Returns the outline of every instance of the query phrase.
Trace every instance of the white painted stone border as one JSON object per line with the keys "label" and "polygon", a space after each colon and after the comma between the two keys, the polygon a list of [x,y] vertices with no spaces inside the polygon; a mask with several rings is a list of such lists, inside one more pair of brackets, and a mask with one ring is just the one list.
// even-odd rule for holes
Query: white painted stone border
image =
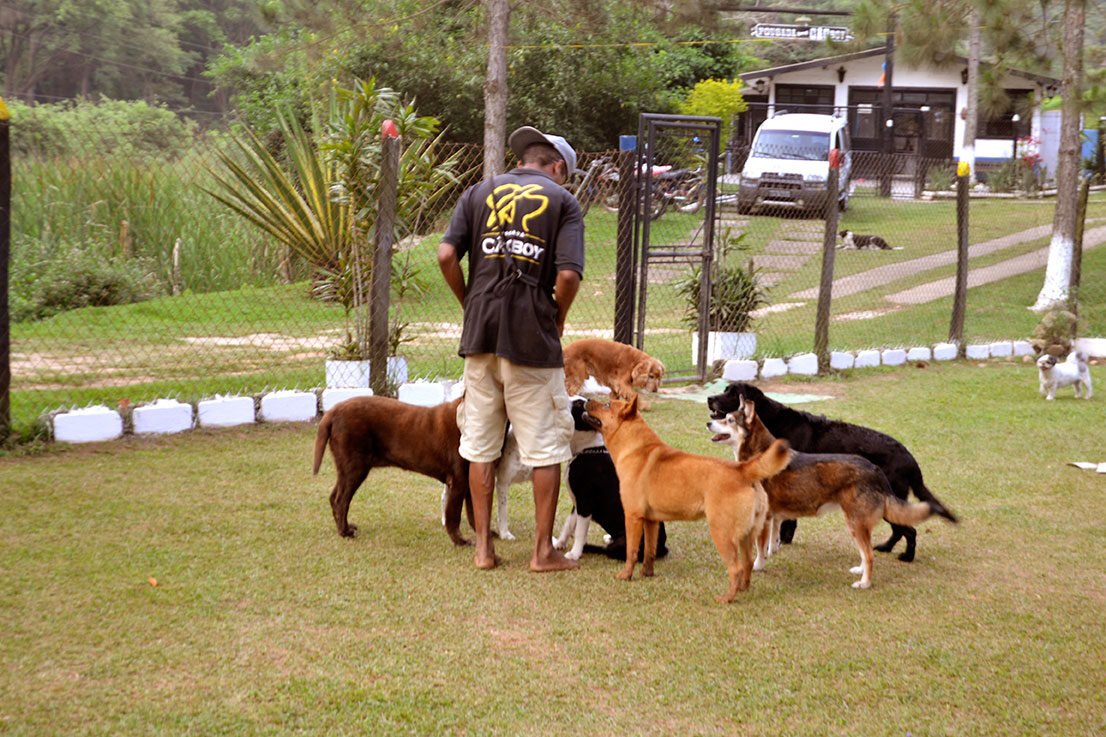
{"label": "white painted stone border", "polygon": [[[135,434],[174,433],[197,427],[227,427],[264,421],[311,421],[340,402],[353,396],[372,396],[372,390],[364,389],[279,390],[265,393],[257,401],[253,396],[219,395],[190,404],[171,399],[159,399],[136,408],[132,414]],[[99,405],[77,409],[60,410],[47,414],[55,441],[71,443],[98,442],[121,438],[125,432],[124,421],[119,412],[105,406]],[[949,361],[958,357],[958,346],[943,341],[931,347],[918,346],[908,349],[896,348],[830,352],[830,367],[836,371],[920,361]],[[752,381],[758,376],[766,379],[789,374],[812,375],[817,374],[817,356],[810,352],[786,358],[768,357],[759,362],[749,359],[726,361],[722,377],[730,381]],[[397,393],[401,401],[424,406],[452,400],[464,394],[463,380],[438,379],[402,383]],[[991,358],[1009,360],[1034,354],[1032,345],[1025,339],[966,345],[965,354],[970,361]],[[1094,358],[1106,358],[1106,338],[1078,339],[1076,346]],[[592,390],[606,390],[589,377]],[[157,422],[147,420],[147,415],[160,417]]]}

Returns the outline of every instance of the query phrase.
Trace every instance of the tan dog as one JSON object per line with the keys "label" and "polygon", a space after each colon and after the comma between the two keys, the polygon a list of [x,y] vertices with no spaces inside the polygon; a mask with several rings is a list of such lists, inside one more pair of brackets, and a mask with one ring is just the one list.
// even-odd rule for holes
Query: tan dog
{"label": "tan dog", "polygon": [[583,339],[568,344],[564,349],[564,366],[567,392],[571,395],[577,394],[590,373],[598,383],[611,388],[613,397],[626,401],[635,396],[638,387],[654,393],[658,390],[665,371],[664,364],[648,354],[629,345],[604,339]]}
{"label": "tan dog", "polygon": [[636,397],[627,402],[613,400],[609,406],[593,400],[587,403],[585,418],[602,433],[618,475],[626,526],[626,564],[617,578],[630,581],[637,561],[639,543],[644,528],[645,547],[642,575],[652,576],[660,521],[707,519],[711,537],[727,567],[730,588],[717,600],[721,603],[732,602],[737,592],[748,588],[752,568],[754,540],[764,523],[767,512],[767,498],[752,485],[781,471],[789,460],[787,441],[777,441],[768,451],[742,463],[683,452],[664,443],[639,415]]}
{"label": "tan dog", "polygon": [[[870,586],[873,557],[871,538],[872,529],[882,519],[898,524],[914,526],[936,512],[929,502],[910,504],[895,497],[887,480],[880,468],[861,456],[842,454],[811,454],[793,451],[786,470],[762,482],[769,501],[771,520],[757,541],[758,559],[763,560],[768,534],[776,518],[794,518],[814,515],[839,507],[844,513],[849,530],[861,555],[861,565],[849,570],[863,576],[853,584],[854,588],[866,589]],[[777,441],[755,414],[755,402],[743,398],[738,412],[727,414],[724,421],[715,420],[706,424],[715,434],[714,441],[731,443],[737,459],[754,458]]]}
{"label": "tan dog", "polygon": [[416,406],[386,397],[369,396],[347,399],[327,411],[319,422],[315,441],[313,473],[317,476],[328,442],[334,459],[338,478],[329,499],[339,535],[353,537],[358,527],[348,523],[349,506],[356,491],[374,467],[396,467],[434,478],[446,484],[443,517],[447,532],[455,545],[469,544],[459,532],[462,505],[469,499],[468,511],[470,526],[472,517],[468,480],[469,464],[459,455],[460,435],[456,414],[460,399],[430,407]]}

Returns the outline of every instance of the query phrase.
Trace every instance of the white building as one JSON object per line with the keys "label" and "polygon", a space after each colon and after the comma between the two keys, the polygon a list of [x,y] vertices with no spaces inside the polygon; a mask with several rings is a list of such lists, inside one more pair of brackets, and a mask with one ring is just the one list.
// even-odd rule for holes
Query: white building
{"label": "white building", "polygon": [[[743,93],[750,108],[739,120],[738,136],[750,137],[767,116],[782,111],[798,112],[847,113],[853,147],[857,151],[882,151],[885,122],[883,110],[883,68],[885,49],[878,48],[744,73],[739,77],[747,86]],[[893,151],[898,154],[913,154],[936,159],[958,159],[963,139],[967,104],[967,59],[957,56],[950,65],[914,67],[895,59],[892,77],[892,121]],[[1046,149],[1059,122],[1041,114],[1040,101],[1055,94],[1059,87],[1058,79],[1011,69],[1000,82],[1013,103],[1007,111],[990,117],[980,114],[976,143],[976,160],[981,167],[1011,160],[1014,139],[1030,135],[1041,141],[1047,169],[1051,152]]]}

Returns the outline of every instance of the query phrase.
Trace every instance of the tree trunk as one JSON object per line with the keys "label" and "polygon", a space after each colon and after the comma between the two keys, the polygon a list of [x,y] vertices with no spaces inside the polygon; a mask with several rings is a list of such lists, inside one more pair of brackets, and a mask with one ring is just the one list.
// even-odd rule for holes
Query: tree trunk
{"label": "tree trunk", "polygon": [[506,121],[507,96],[508,92],[507,79],[506,48],[510,12],[508,0],[486,0],[489,40],[489,53],[486,80],[484,86],[485,112],[484,133],[484,177],[489,178],[502,171],[505,157]]}
{"label": "tree trunk", "polygon": [[1043,287],[1031,309],[1037,312],[1044,312],[1065,305],[1069,298],[1078,205],[1078,181],[1080,169],[1080,121],[1082,86],[1082,66],[1084,31],[1086,16],[1085,0],[1066,0],[1064,18],[1061,132],[1056,179],[1057,187],[1057,201]]}
{"label": "tree trunk", "polygon": [[960,161],[966,161],[970,168],[970,183],[974,184],[976,180],[975,152],[974,147],[978,125],[978,109],[979,63],[981,55],[981,21],[979,8],[973,2],[969,15],[969,45],[966,117],[960,157]]}

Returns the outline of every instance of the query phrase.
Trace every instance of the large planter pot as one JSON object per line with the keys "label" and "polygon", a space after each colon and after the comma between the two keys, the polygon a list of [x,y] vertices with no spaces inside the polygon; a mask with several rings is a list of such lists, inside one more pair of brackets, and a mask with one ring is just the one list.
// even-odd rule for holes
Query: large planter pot
{"label": "large planter pot", "polygon": [[[342,361],[327,359],[325,366],[326,388],[361,388],[370,386],[371,365],[369,361]],[[405,357],[401,356],[390,356],[387,360],[387,374],[389,382],[397,386],[404,384],[408,381],[408,369]]]}
{"label": "large planter pot", "polygon": [[[712,330],[708,333],[707,350],[707,364],[722,359],[739,359],[750,358],[756,353],[756,333],[717,332]],[[698,333],[692,333],[692,363],[696,363],[698,359],[699,337]]]}

